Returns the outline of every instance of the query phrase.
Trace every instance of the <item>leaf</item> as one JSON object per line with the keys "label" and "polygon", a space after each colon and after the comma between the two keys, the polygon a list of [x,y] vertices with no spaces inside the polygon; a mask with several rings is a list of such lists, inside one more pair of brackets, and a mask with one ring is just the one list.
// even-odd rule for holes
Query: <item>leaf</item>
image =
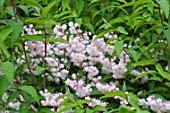
{"label": "leaf", "polygon": [[5,1],[6,0],[0,0],[0,7],[1,9],[3,5]]}
{"label": "leaf", "polygon": [[137,62],[138,62],[138,53],[134,50],[128,50],[128,51],[132,56],[133,59]]}
{"label": "leaf", "polygon": [[0,76],[0,96],[1,100],[4,93],[8,88],[9,83],[7,77],[3,75],[4,76]]}
{"label": "leaf", "polygon": [[70,1],[71,0],[62,0],[62,4],[63,12],[68,5],[69,5]]}
{"label": "leaf", "polygon": [[44,71],[45,68],[38,66],[36,66],[36,75],[38,75],[43,71]]}
{"label": "leaf", "polygon": [[77,15],[79,16],[81,13],[84,7],[84,1],[79,1],[78,3],[77,1],[76,7]]}
{"label": "leaf", "polygon": [[134,111],[124,106],[120,106],[119,109],[119,113],[136,113]]}
{"label": "leaf", "polygon": [[5,11],[7,13],[12,16],[14,16],[13,7],[12,6],[8,6]]}
{"label": "leaf", "polygon": [[156,71],[151,70],[147,70],[149,71],[144,72],[136,77],[135,80],[135,81],[143,77],[144,76],[148,75],[149,74],[156,74]]}
{"label": "leaf", "polygon": [[92,33],[94,34],[94,28],[92,24],[91,23],[88,23],[84,25],[89,28]]}
{"label": "leaf", "polygon": [[49,42],[61,42],[66,44],[70,44],[69,43],[67,40],[60,38],[54,38],[46,41]]}
{"label": "leaf", "polygon": [[40,109],[40,112],[37,113],[54,113],[51,109],[47,108],[44,108]]}
{"label": "leaf", "polygon": [[40,106],[39,99],[39,98],[37,93],[35,89],[31,86],[20,86],[19,88],[24,91],[31,95],[38,103]]}
{"label": "leaf", "polygon": [[5,74],[8,80],[11,84],[13,84],[14,78],[14,73],[15,69],[12,63],[10,62],[6,62],[2,63],[2,67],[1,65],[2,70]]}
{"label": "leaf", "polygon": [[97,105],[93,107],[93,110],[94,112],[101,111],[107,112],[106,108],[100,105]]}
{"label": "leaf", "polygon": [[100,38],[106,34],[114,31],[112,30],[114,29],[107,29],[109,30],[105,30],[97,35],[98,36],[94,38],[96,39],[93,39],[93,42]]}
{"label": "leaf", "polygon": [[143,66],[150,65],[154,65],[154,62],[151,60],[144,60],[140,61],[134,64],[135,68],[137,66]]}
{"label": "leaf", "polygon": [[12,29],[13,27],[13,31],[11,35],[12,40],[11,38],[11,44],[13,45],[18,38],[18,37],[20,34],[22,30],[23,22],[19,21],[20,22],[14,22],[16,21],[9,20],[8,22],[11,27]]}
{"label": "leaf", "polygon": [[164,31],[166,38],[168,42],[169,53],[170,51],[170,29],[168,29]]}
{"label": "leaf", "polygon": [[123,45],[123,41],[116,41],[114,47],[116,51],[118,56],[120,56],[120,54],[122,50]]}
{"label": "leaf", "polygon": [[44,42],[44,35],[38,34],[36,35],[29,35],[19,36],[20,41],[21,39],[27,41],[33,40],[37,40],[43,42]]}
{"label": "leaf", "polygon": [[78,23],[80,29],[82,22],[82,18],[75,18],[75,22]]}
{"label": "leaf", "polygon": [[19,5],[19,8],[23,10],[27,16],[28,14],[29,16],[29,11],[27,7],[24,5]]}
{"label": "leaf", "polygon": [[14,99],[15,99],[20,96],[20,93],[18,92],[13,92],[11,93],[10,94],[8,98],[7,97],[6,107],[9,103],[10,102]]}
{"label": "leaf", "polygon": [[42,10],[43,10],[43,7],[38,3],[34,0],[22,0],[21,3],[29,4],[29,5],[38,7],[39,8]]}
{"label": "leaf", "polygon": [[19,113],[27,113],[28,112],[29,104],[27,103],[21,103],[20,106]]}
{"label": "leaf", "polygon": [[120,26],[116,29],[121,33],[125,34],[129,34],[128,33],[124,28],[125,27]]}
{"label": "leaf", "polygon": [[85,110],[81,109],[80,107],[76,107],[76,109],[75,113],[84,113]]}
{"label": "leaf", "polygon": [[5,42],[0,42],[0,47],[2,50],[7,59],[11,56],[10,55],[4,43]]}
{"label": "leaf", "polygon": [[56,113],[62,113],[68,110],[76,107],[77,106],[79,105],[76,104],[70,103],[65,105],[67,106],[63,108]]}
{"label": "leaf", "polygon": [[168,0],[161,0],[157,2],[160,4],[160,5],[164,13],[165,13],[166,19],[168,19],[169,15],[170,6]]}
{"label": "leaf", "polygon": [[152,80],[161,82],[161,81],[160,77],[156,76],[152,76],[154,77],[151,77],[147,80]]}
{"label": "leaf", "polygon": [[127,98],[126,97],[124,93],[120,91],[115,91],[117,92],[108,92],[102,93],[105,95],[101,97],[101,99],[106,98],[110,98],[115,96],[119,96],[123,98]]}
{"label": "leaf", "polygon": [[55,1],[49,4],[43,9],[42,13],[42,17],[45,17],[51,9],[58,1]]}
{"label": "leaf", "polygon": [[3,29],[0,33],[0,42],[5,40],[7,37],[13,30],[12,28],[6,28],[8,29]]}

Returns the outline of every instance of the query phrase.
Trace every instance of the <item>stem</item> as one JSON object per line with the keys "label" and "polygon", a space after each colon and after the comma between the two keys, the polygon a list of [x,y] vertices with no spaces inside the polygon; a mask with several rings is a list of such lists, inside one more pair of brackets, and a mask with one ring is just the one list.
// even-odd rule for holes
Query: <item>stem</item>
{"label": "stem", "polygon": [[45,59],[47,55],[47,43],[46,30],[46,26],[44,24],[44,39],[45,43],[44,41],[45,51],[45,55],[43,61],[44,59],[44,75],[43,80],[44,90],[45,92],[46,86],[46,60]]}
{"label": "stem", "polygon": [[16,22],[18,22],[18,20],[16,14],[16,10],[14,0],[11,0],[13,8],[14,16]]}
{"label": "stem", "polygon": [[160,5],[158,5],[159,15],[161,20],[162,26],[163,30],[164,28],[164,24],[162,15],[160,11]]}
{"label": "stem", "polygon": [[36,87],[36,84],[34,80],[33,75],[31,71],[30,64],[29,65],[28,60],[25,48],[24,41],[20,42],[22,43],[22,45],[24,53],[26,64],[28,65],[28,69],[31,77],[32,78],[32,82],[34,86],[34,87],[36,90],[37,91],[38,91]]}
{"label": "stem", "polygon": [[146,10],[144,8],[143,4],[141,4],[143,10],[146,15]]}

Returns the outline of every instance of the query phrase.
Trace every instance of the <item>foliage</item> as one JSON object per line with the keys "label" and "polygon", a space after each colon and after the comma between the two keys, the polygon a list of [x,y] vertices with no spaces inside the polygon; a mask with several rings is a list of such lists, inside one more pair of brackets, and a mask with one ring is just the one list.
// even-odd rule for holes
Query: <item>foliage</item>
{"label": "foliage", "polygon": [[170,79],[170,27],[169,20],[170,0],[80,0],[0,0],[0,87],[0,110],[13,112],[30,113],[34,112],[43,113],[63,112],[88,113],[101,112],[110,113],[114,112],[125,113],[134,113],[165,112],[170,111],[170,99],[169,95]]}

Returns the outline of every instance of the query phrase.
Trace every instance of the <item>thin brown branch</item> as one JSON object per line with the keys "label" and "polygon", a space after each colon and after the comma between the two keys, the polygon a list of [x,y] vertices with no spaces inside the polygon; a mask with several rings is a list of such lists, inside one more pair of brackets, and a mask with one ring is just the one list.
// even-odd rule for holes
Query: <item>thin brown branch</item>
{"label": "thin brown branch", "polygon": [[11,0],[13,8],[14,16],[16,22],[18,22],[17,16],[16,15],[16,11],[15,4],[14,0]]}
{"label": "thin brown branch", "polygon": [[32,78],[32,82],[34,86],[34,87],[36,90],[37,91],[38,91],[36,87],[36,84],[34,80],[33,75],[31,71],[30,64],[29,64],[26,52],[25,48],[24,41],[20,42],[22,43],[22,45],[24,53],[26,64],[28,65],[28,69],[31,77]]}
{"label": "thin brown branch", "polygon": [[162,26],[163,30],[164,28],[164,24],[162,15],[160,9],[160,5],[158,4],[159,16],[161,20]]}

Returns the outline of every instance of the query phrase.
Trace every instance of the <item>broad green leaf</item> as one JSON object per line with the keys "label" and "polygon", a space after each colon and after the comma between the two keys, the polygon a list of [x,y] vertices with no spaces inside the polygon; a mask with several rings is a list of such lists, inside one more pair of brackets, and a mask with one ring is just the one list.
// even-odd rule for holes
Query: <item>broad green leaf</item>
{"label": "broad green leaf", "polygon": [[19,36],[19,39],[21,39],[25,41],[36,40],[43,42],[44,42],[44,35],[38,34],[36,35],[29,35]]}
{"label": "broad green leaf", "polygon": [[38,95],[35,89],[33,88],[35,87],[29,86],[20,86],[19,88],[24,91],[31,95],[38,103],[40,106],[39,99]]}
{"label": "broad green leaf", "polygon": [[156,71],[151,70],[147,70],[149,71],[144,72],[136,77],[135,80],[137,80],[149,74],[156,74]]}
{"label": "broad green leaf", "polygon": [[166,38],[168,42],[169,51],[170,53],[170,29],[165,30],[164,32],[166,36]]}
{"label": "broad green leaf", "polygon": [[62,4],[63,12],[68,5],[69,5],[70,1],[71,0],[62,0]]}
{"label": "broad green leaf", "polygon": [[149,80],[153,81],[151,80],[156,81],[162,82],[161,81],[160,77],[156,76],[153,76],[148,79]]}
{"label": "broad green leaf", "polygon": [[154,65],[154,62],[151,60],[144,60],[140,61],[134,64],[135,68],[137,66],[143,66],[150,65]]}
{"label": "broad green leaf", "polygon": [[18,37],[20,34],[22,30],[23,22],[21,21],[17,22],[10,20],[8,22],[11,27],[12,29],[13,27],[13,31],[11,35],[12,40],[11,38],[11,44],[13,45],[18,38]]}
{"label": "broad green leaf", "polygon": [[170,87],[170,82],[166,82],[165,85],[169,87]]}
{"label": "broad green leaf", "polygon": [[167,0],[161,0],[157,2],[160,4],[160,5],[164,13],[165,13],[166,19],[168,19],[169,15],[170,8],[169,1]]}
{"label": "broad green leaf", "polygon": [[115,96],[119,96],[125,99],[126,97],[124,93],[120,91],[115,91],[117,92],[108,92],[102,93],[105,95],[101,97],[101,99],[106,98],[110,98]]}
{"label": "broad green leaf", "polygon": [[49,4],[43,9],[42,13],[42,17],[45,17],[52,8],[58,1],[55,1]]}
{"label": "broad green leaf", "polygon": [[1,99],[4,93],[8,88],[9,83],[7,77],[3,75],[4,76],[0,76],[0,97]]}
{"label": "broad green leaf", "polygon": [[85,25],[94,35],[94,28],[92,24],[90,23],[85,24]]}
{"label": "broad green leaf", "polygon": [[5,1],[6,0],[0,0],[0,7],[1,9],[3,5]]}
{"label": "broad green leaf", "polygon": [[23,101],[20,105],[19,113],[27,113],[29,108],[29,103],[23,103]]}
{"label": "broad green leaf", "polygon": [[38,113],[55,113],[49,108],[44,108],[44,107],[41,109],[40,110]]}
{"label": "broad green leaf", "polygon": [[40,74],[43,70],[44,72],[44,68],[39,66],[36,66],[36,75]]}
{"label": "broad green leaf", "polygon": [[100,105],[97,105],[93,107],[93,110],[94,112],[101,111],[107,112],[106,108]]}
{"label": "broad green leaf", "polygon": [[70,104],[66,104],[65,107],[58,111],[57,113],[62,113],[66,111],[76,107],[77,106],[79,106],[77,104],[73,103],[68,103]]}
{"label": "broad green leaf", "polygon": [[12,6],[8,6],[5,11],[6,13],[12,16],[14,16],[13,7]]}
{"label": "broad green leaf", "polygon": [[123,45],[123,41],[116,41],[114,45],[114,47],[116,51],[118,56],[120,56],[120,54],[122,50]]}
{"label": "broad green leaf", "polygon": [[78,16],[80,15],[84,7],[84,1],[79,1],[78,3],[77,1],[76,8]]}
{"label": "broad green leaf", "polygon": [[72,13],[70,12],[72,11],[62,11],[61,13],[54,15],[54,18],[59,18],[59,19],[63,17],[61,16],[65,16]]}
{"label": "broad green leaf", "polygon": [[122,90],[125,94],[126,90],[126,82],[124,80]]}
{"label": "broad green leaf", "polygon": [[27,16],[28,14],[29,16],[29,12],[28,7],[27,7],[24,5],[19,5],[19,8],[23,10]]}
{"label": "broad green leaf", "polygon": [[129,34],[128,33],[124,28],[125,27],[120,26],[116,29],[121,33],[125,34]]}
{"label": "broad green leaf", "polygon": [[122,23],[124,22],[123,18],[119,17],[118,17],[114,19],[113,18],[110,22],[109,20],[109,24]]}
{"label": "broad green leaf", "polygon": [[54,38],[46,41],[49,42],[61,42],[66,44],[70,44],[69,43],[67,40],[60,38]]}
{"label": "broad green leaf", "polygon": [[76,109],[75,113],[84,113],[85,110],[81,109],[80,107],[76,107]]}
{"label": "broad green leaf", "polygon": [[10,55],[8,51],[6,46],[5,46],[4,42],[0,42],[0,47],[2,50],[7,59],[11,56]]}
{"label": "broad green leaf", "polygon": [[132,98],[129,103],[138,111],[140,111],[140,107],[138,105],[137,101],[133,100]]}
{"label": "broad green leaf", "polygon": [[13,64],[10,62],[6,62],[2,63],[2,66],[1,67],[7,78],[10,83],[13,84],[14,78],[14,73],[15,69]]}
{"label": "broad green leaf", "polygon": [[117,113],[136,113],[134,111],[124,106],[120,106],[119,108],[119,112]]}
{"label": "broad green leaf", "polygon": [[25,22],[35,23],[39,25],[43,25],[41,26],[45,25],[45,21],[43,20],[37,19],[39,18],[28,18],[30,19],[26,19]]}
{"label": "broad green leaf", "polygon": [[161,65],[159,64],[156,65],[156,70],[158,71],[160,75],[165,76],[163,74],[163,70]]}
{"label": "broad green leaf", "polygon": [[87,107],[86,109],[86,113],[93,113],[95,112]]}
{"label": "broad green leaf", "polygon": [[21,3],[29,4],[29,5],[38,7],[39,8],[42,10],[43,10],[43,8],[40,4],[35,1],[37,0],[22,0]]}
{"label": "broad green leaf", "polygon": [[106,34],[114,31],[112,30],[114,29],[107,29],[109,30],[105,30],[97,35],[98,36],[94,38],[96,39],[93,39],[93,42],[100,38]]}
{"label": "broad green leaf", "polygon": [[0,42],[5,40],[7,37],[13,30],[12,28],[6,28],[8,29],[3,29],[0,33]]}
{"label": "broad green leaf", "polygon": [[79,29],[81,26],[82,22],[82,18],[75,18],[75,22],[79,24]]}
{"label": "broad green leaf", "polygon": [[128,51],[132,56],[133,59],[137,62],[138,62],[138,53],[134,50],[128,50]]}

